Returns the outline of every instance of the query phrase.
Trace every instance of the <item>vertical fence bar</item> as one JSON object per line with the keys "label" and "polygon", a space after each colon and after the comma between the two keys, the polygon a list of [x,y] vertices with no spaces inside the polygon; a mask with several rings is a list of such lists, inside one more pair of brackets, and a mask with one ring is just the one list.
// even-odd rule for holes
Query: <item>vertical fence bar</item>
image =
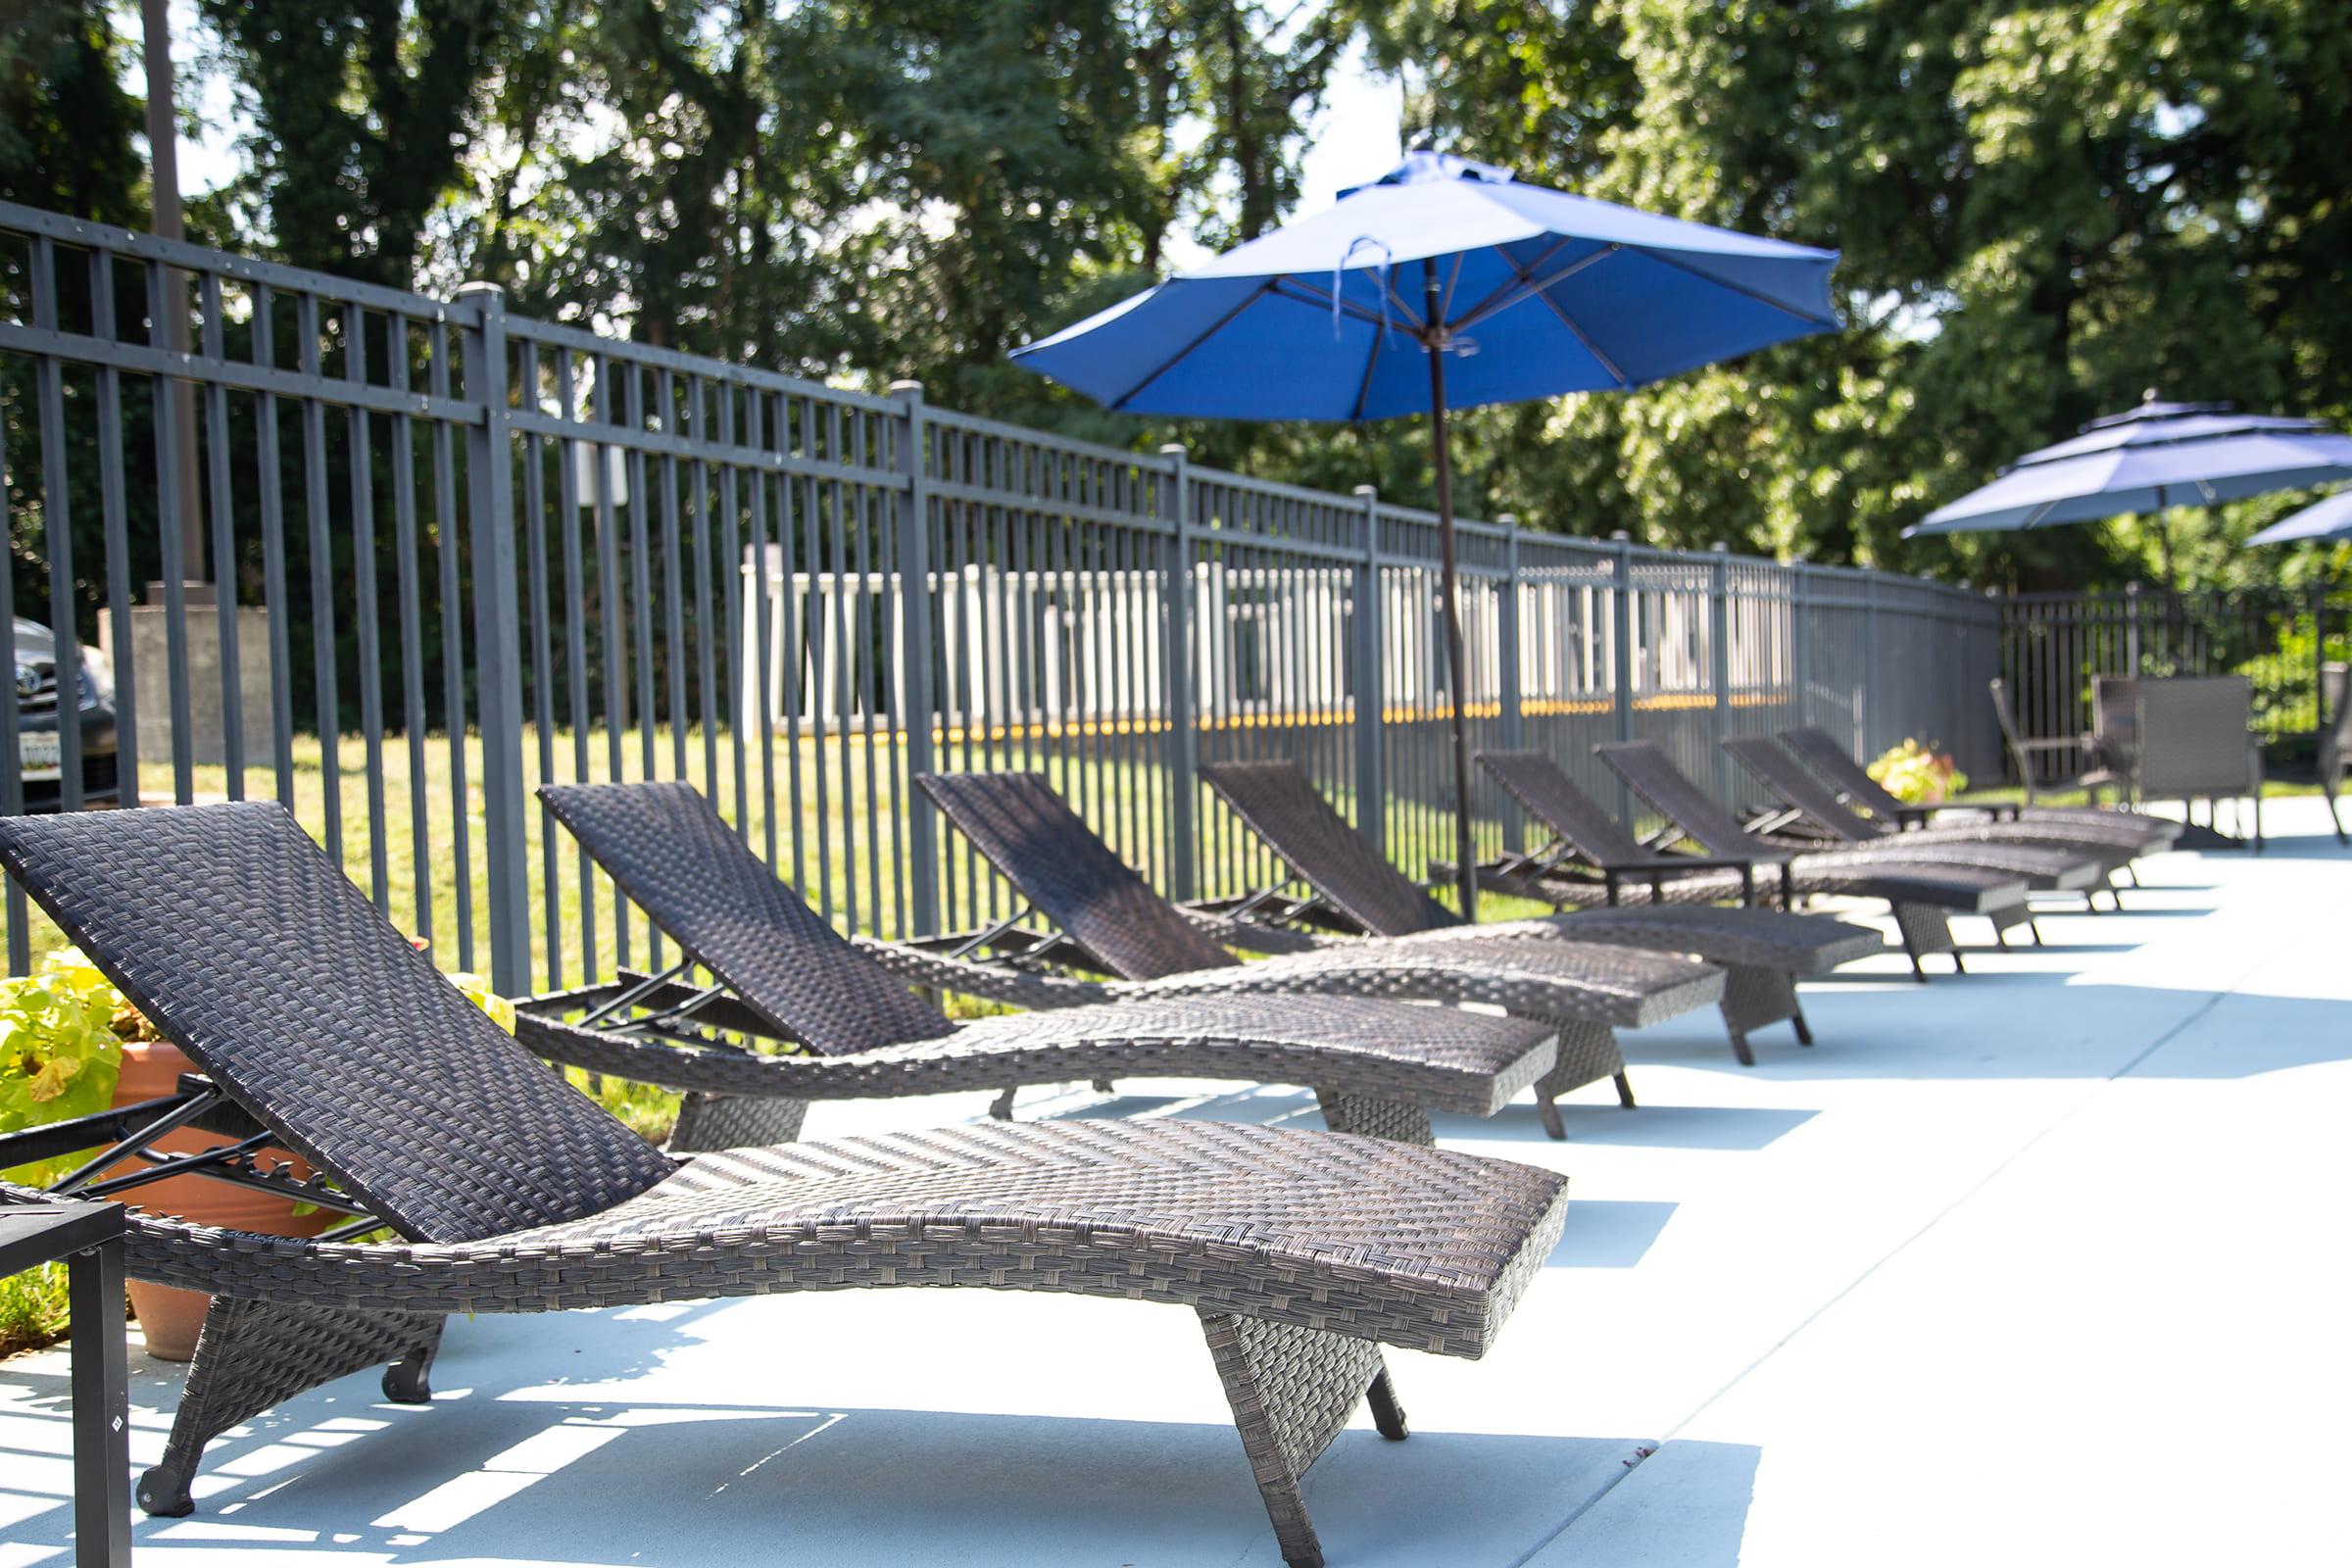
{"label": "vertical fence bar", "polygon": [[1361,559],[1352,565],[1352,594],[1354,613],[1353,661],[1356,670],[1353,721],[1355,736],[1355,794],[1357,830],[1377,851],[1386,848],[1387,790],[1383,770],[1385,683],[1382,586],[1379,559],[1379,493],[1373,485],[1353,487],[1361,509]]}
{"label": "vertical fence bar", "polygon": [[[1612,740],[1622,743],[1633,739],[1634,723],[1632,669],[1633,652],[1631,625],[1633,552],[1630,534],[1621,529],[1612,534],[1614,545],[1611,591],[1611,665]],[[1619,819],[1630,825],[1634,819],[1631,790],[1620,777],[1616,783]]]}
{"label": "vertical fence bar", "polygon": [[[1520,595],[1521,559],[1519,522],[1515,514],[1501,514],[1496,520],[1504,527],[1504,575],[1497,587],[1496,615],[1496,641],[1499,660],[1497,736],[1501,750],[1517,750],[1523,745],[1523,703],[1521,655]],[[1523,853],[1525,846],[1524,818],[1513,798],[1500,791],[1505,849],[1512,855]]]}
{"label": "vertical fence bar", "polygon": [[1200,734],[1194,687],[1196,638],[1194,589],[1192,499],[1187,448],[1173,443],[1159,447],[1169,470],[1159,489],[1159,513],[1172,527],[1162,546],[1165,609],[1162,686],[1167,723],[1162,750],[1169,790],[1168,876],[1171,896],[1181,902],[1198,896],[1197,811]]}
{"label": "vertical fence bar", "polygon": [[[256,461],[259,513],[264,554],[264,597],[270,671],[272,764],[277,800],[291,811],[295,805],[290,591],[288,584],[282,495],[282,461],[276,395],[264,391],[256,395]],[[250,356],[256,366],[275,368],[273,295],[268,287],[254,289]],[[396,386],[405,389],[405,342],[395,342],[389,363],[398,368]],[[405,453],[409,424],[405,416],[395,421],[395,439]],[[420,822],[416,836],[418,855],[427,853],[429,842]],[[168,527],[162,531],[168,541],[177,532]]]}
{"label": "vertical fence bar", "polygon": [[1728,803],[1734,800],[1735,777],[1732,760],[1722,744],[1734,732],[1731,699],[1730,603],[1731,585],[1729,545],[1718,541],[1709,553],[1708,627],[1712,711],[1713,762],[1718,782],[1719,798]]}
{"label": "vertical fence bar", "polygon": [[1877,756],[1886,746],[1881,710],[1882,705],[1879,687],[1881,627],[1878,577],[1875,571],[1865,576],[1865,621],[1862,681],[1864,696],[1862,726],[1864,733],[1864,757]]}
{"label": "vertical fence bar", "polygon": [[901,927],[923,937],[940,932],[937,832],[934,809],[927,794],[912,783],[916,776],[934,769],[933,596],[930,589],[929,535],[931,482],[924,388],[919,381],[902,379],[888,389],[904,404],[894,425],[896,468],[904,486],[895,493],[900,612],[903,652],[895,717],[906,740],[905,789],[900,794],[911,910],[901,910]]}
{"label": "vertical fence bar", "polygon": [[[78,714],[82,671],[74,597],[74,583],[62,363],[55,354],[41,354],[35,363],[41,464],[41,500],[53,648],[53,688],[58,718],[60,809],[73,812],[83,807],[83,770]],[[35,236],[31,248],[31,293],[34,326],[56,334],[60,330],[53,244],[46,236]]]}
{"label": "vertical fence bar", "polygon": [[[461,337],[466,395],[480,411],[468,433],[468,507],[474,584],[475,656],[484,796],[484,854],[493,987],[510,996],[527,989],[530,959],[521,741],[520,611],[512,510],[510,406],[503,291],[493,284],[470,283],[460,289],[459,301],[475,309]],[[462,725],[462,714],[451,714],[453,730]]]}
{"label": "vertical fence bar", "polygon": [[[15,816],[24,811],[19,703],[0,701],[0,814]],[[30,970],[28,904],[19,881],[4,877],[8,970],[19,976]],[[0,538],[0,655],[14,674],[16,663],[13,550]],[[8,512],[9,489],[6,442],[0,439],[0,532],[13,533],[14,519]],[[156,378],[159,444],[170,422],[159,412],[170,402],[161,377]]]}
{"label": "vertical fence bar", "polygon": [[[182,514],[184,486],[193,484],[193,404],[189,401],[186,423],[173,416],[183,402],[173,377],[160,373],[151,382],[157,509],[166,626],[167,700],[171,725],[175,804],[187,804],[193,800],[192,700],[189,686],[185,621],[185,541],[182,530],[172,522]],[[184,316],[184,297],[172,271],[154,262],[147,268],[151,347],[164,348],[172,338],[168,322],[174,309]],[[182,451],[183,435],[191,450]]]}
{"label": "vertical fence bar", "polygon": [[1789,654],[1791,692],[1790,711],[1793,723],[1800,726],[1810,725],[1811,643],[1810,569],[1803,562],[1789,564],[1790,620],[1790,650]]}
{"label": "vertical fence bar", "polygon": [[[109,640],[121,658],[114,668],[117,720],[117,796],[119,805],[134,808],[140,804],[136,727],[135,659],[132,654],[131,606],[122,435],[121,372],[113,364],[101,364],[97,370],[99,463]],[[110,343],[118,341],[112,253],[96,249],[90,256],[92,325],[94,335]]]}

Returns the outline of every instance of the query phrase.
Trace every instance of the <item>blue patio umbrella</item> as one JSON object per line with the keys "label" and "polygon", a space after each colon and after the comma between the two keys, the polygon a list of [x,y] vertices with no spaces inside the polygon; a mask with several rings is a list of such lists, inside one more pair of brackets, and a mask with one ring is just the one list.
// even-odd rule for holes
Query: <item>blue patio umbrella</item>
{"label": "blue patio umbrella", "polygon": [[2352,541],[2352,490],[2346,490],[2291,514],[2251,536],[2247,542],[2251,545],[2265,545],[2308,540]]}
{"label": "blue patio umbrella", "polygon": [[1996,480],[1930,514],[1904,535],[2036,528],[2132,514],[2155,515],[2169,593],[2176,588],[2171,542],[2162,514],[2176,505],[2207,505],[2352,477],[2352,438],[2314,419],[2245,415],[2225,403],[2192,404],[2161,402],[2150,392],[2138,408],[2085,423],[2076,437],[2029,454],[2004,469]]}
{"label": "blue patio umbrella", "polygon": [[1446,414],[1457,409],[1603,389],[1625,390],[1838,324],[1829,286],[1837,253],[1693,224],[1521,182],[1504,170],[1446,155],[1417,151],[1380,181],[1345,192],[1333,207],[1261,236],[1014,354],[1015,360],[1123,413],[1208,417],[1363,421],[1419,414],[1433,416],[1457,829],[1457,865],[1465,910],[1475,907],[1468,760]]}

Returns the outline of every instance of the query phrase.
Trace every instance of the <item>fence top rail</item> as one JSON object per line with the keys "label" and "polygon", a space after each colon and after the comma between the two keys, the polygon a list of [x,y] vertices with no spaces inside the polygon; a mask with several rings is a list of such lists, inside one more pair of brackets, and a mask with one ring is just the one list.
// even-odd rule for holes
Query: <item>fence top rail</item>
{"label": "fence top rail", "polygon": [[1160,454],[1136,453],[926,403],[924,417],[927,424],[969,434],[1042,448],[1080,458],[1120,461],[1146,471],[1171,475],[1175,470],[1174,459]]}
{"label": "fence top rail", "polygon": [[0,200],[0,230],[39,236],[138,261],[161,263],[181,270],[212,274],[398,314],[435,323],[465,326],[479,320],[480,304],[465,298],[451,303],[368,282],[248,258],[144,232],[74,218]]}
{"label": "fence top rail", "polygon": [[520,315],[504,316],[509,339],[570,350],[580,354],[739,386],[749,389],[825,401],[865,412],[904,415],[907,400],[834,387],[815,381],[626,339],[610,338],[570,323],[555,322]]}

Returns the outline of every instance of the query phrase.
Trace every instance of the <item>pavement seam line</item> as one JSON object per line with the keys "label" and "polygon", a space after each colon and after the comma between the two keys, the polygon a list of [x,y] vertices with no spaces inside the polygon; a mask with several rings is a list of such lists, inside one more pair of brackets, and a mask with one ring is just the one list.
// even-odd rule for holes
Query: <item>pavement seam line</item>
{"label": "pavement seam line", "polygon": [[[1827,1298],[1740,1370],[1670,1427],[1659,1442],[1670,1442],[1818,1320],[1972,1200],[2031,1151],[2105,1095],[2115,1083],[2205,1017],[2255,975],[2282,956],[2274,952],[2263,954],[2231,979],[2226,989],[2209,994],[2205,1002],[2158,1035],[2151,1043],[2100,1080],[2097,1086],[2017,1147],[1917,1229],[1874,1260],[1832,1296]],[[2305,927],[2305,940],[2311,940],[2311,928]]]}

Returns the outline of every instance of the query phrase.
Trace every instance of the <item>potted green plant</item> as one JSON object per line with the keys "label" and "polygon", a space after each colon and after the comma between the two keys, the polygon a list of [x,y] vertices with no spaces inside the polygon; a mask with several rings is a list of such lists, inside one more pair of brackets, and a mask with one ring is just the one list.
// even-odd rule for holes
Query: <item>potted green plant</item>
{"label": "potted green plant", "polygon": [[1867,773],[1905,805],[1937,806],[1968,787],[1968,776],[1957,767],[1951,753],[1940,751],[1934,743],[1924,744],[1914,738],[1908,738],[1868,764]]}

